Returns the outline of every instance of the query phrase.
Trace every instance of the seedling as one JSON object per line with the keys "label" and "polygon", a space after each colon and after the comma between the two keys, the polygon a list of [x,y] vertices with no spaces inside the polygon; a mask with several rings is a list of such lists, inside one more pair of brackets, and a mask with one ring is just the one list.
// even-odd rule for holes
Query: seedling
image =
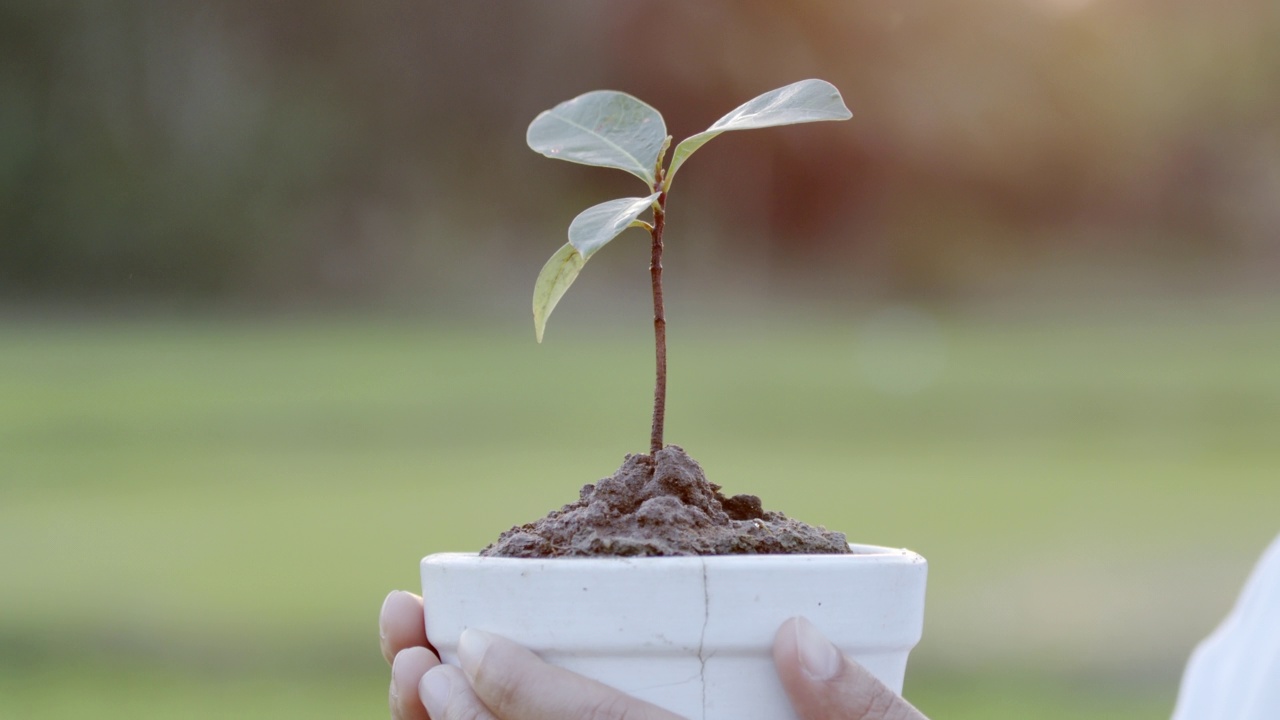
{"label": "seedling", "polygon": [[[537,341],[541,343],[548,317],[593,254],[630,227],[645,229],[652,240],[650,270],[654,312],[656,378],[650,449],[652,455],[663,448],[667,375],[666,326],[662,287],[662,260],[667,200],[675,174],[691,154],[722,132],[851,118],[838,90],[828,82],[811,78],[760,95],[716,121],[706,130],[678,143],[668,164],[664,164],[672,140],[658,111],[627,93],[607,90],[588,92],[539,114],[528,127],[527,142],[532,149],[551,158],[624,170],[643,180],[651,193],[647,196],[615,199],[587,208],[570,223],[567,242],[547,261],[536,280],[532,302]],[[648,211],[651,220],[640,219]]]}

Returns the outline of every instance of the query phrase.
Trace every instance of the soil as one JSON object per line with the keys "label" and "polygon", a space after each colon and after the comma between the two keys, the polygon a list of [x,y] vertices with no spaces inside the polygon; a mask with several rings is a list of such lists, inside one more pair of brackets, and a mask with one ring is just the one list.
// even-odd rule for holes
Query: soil
{"label": "soil", "polygon": [[532,523],[509,529],[479,554],[487,556],[538,558],[581,556],[662,556],[748,554],[844,554],[850,552],[845,535],[788,518],[780,512],[763,510],[760,499],[750,495],[723,496],[719,486],[708,481],[701,467],[678,446],[670,445],[653,455],[628,455],[619,470],[609,477],[581,488],[579,500]]}

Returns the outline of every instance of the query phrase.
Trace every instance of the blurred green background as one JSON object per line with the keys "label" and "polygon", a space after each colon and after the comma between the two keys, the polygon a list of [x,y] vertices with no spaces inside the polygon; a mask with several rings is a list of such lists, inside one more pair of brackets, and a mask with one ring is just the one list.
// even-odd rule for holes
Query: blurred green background
{"label": "blurred green background", "polygon": [[1280,528],[1280,127],[1280,8],[1269,1],[1004,0],[967,7],[918,2],[274,2],[7,2],[0,17],[0,718],[384,718],[387,675],[375,641],[377,609],[388,589],[416,587],[418,558],[433,551],[478,549],[503,530],[561,505],[647,443],[652,363],[644,236],[626,236],[592,261],[536,346],[527,310],[533,278],[582,207],[641,189],[626,174],[547,161],[524,147],[524,127],[540,109],[601,86],[632,92],[661,109],[676,139],[695,133],[750,96],[807,76],[834,81],[854,113],[853,121],[723,136],[699,153],[670,202],[666,271],[672,369],[667,438],[687,448],[726,491],[761,494],[767,507],[845,531],[855,541],[915,548],[932,563],[925,636],[912,658],[906,694],[934,718],[1167,718],[1186,655],[1228,609],[1253,561]]}

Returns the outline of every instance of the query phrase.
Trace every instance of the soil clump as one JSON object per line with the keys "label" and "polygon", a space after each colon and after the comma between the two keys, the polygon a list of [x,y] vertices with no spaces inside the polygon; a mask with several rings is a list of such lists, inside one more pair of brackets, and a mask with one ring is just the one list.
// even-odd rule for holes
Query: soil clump
{"label": "soil clump", "polygon": [[583,556],[671,556],[748,554],[844,554],[850,552],[845,535],[788,518],[780,512],[764,510],[759,498],[749,495],[723,496],[719,486],[707,480],[701,467],[678,446],[669,446],[652,455],[629,454],[618,471],[609,477],[583,487],[578,501],[550,513],[538,521],[504,531],[497,541],[480,552],[485,556],[540,558]]}

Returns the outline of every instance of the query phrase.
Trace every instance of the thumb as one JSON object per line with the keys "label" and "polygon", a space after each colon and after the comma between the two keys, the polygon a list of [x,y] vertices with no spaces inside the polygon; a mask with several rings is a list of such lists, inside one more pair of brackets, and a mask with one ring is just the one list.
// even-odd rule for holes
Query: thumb
{"label": "thumb", "polygon": [[462,632],[458,648],[460,664],[477,697],[498,718],[505,720],[681,720],[673,714],[598,682],[544,662],[533,653],[508,639],[473,629]]}
{"label": "thumb", "polygon": [[898,694],[891,690],[860,665],[844,655],[820,633],[816,627],[804,618],[792,618],[784,623],[775,637],[773,654],[777,672],[800,720],[928,720]]}

